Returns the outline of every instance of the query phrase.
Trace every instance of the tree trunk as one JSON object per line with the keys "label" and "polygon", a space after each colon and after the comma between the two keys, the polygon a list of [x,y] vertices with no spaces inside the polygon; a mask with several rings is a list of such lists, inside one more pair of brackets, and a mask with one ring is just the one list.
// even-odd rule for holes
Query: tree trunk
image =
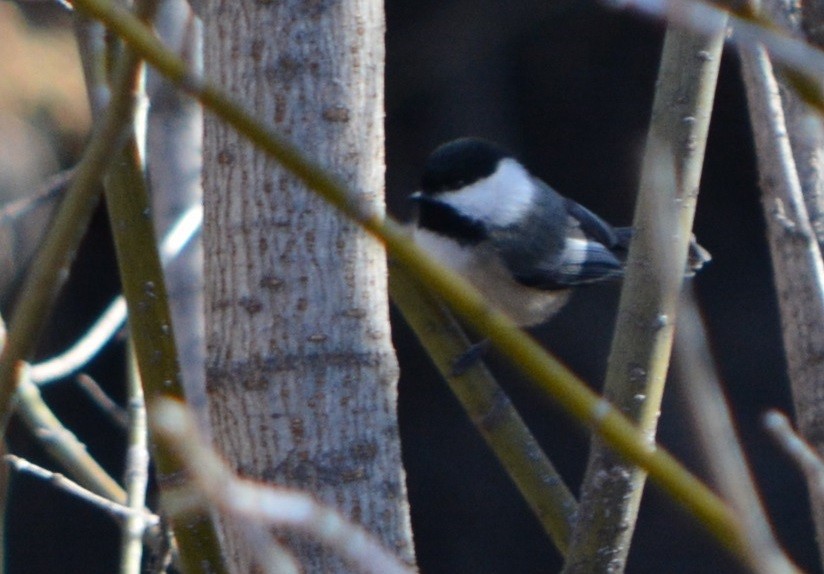
{"label": "tree trunk", "polygon": [[[206,284],[207,392],[215,442],[240,474],[310,491],[369,529],[408,562],[414,561],[396,415],[397,364],[390,341],[385,254],[381,246],[237,135],[206,114],[204,134],[204,237]],[[381,1],[353,0],[345,2],[307,2],[303,0],[222,2],[209,0],[204,11],[205,72],[208,77],[232,93],[338,176],[375,210],[383,212],[383,117],[384,15]],[[285,538],[308,572],[342,572],[341,561],[307,541]],[[249,551],[227,523],[222,526],[229,562],[237,572],[252,572]]]}

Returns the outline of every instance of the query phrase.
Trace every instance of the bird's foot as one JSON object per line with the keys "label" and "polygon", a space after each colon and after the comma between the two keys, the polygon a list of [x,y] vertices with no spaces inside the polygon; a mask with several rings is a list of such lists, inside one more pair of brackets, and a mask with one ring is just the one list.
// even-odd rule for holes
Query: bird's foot
{"label": "bird's foot", "polygon": [[485,339],[472,345],[465,352],[460,355],[453,361],[450,376],[455,377],[462,375],[480,360],[489,347],[489,340]]}

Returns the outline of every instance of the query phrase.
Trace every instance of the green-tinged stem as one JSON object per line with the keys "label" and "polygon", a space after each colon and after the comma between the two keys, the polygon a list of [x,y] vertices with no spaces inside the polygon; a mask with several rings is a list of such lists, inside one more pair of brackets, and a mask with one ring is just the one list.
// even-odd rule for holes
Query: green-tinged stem
{"label": "green-tinged stem", "polygon": [[[605,397],[626,416],[635,421],[647,440],[654,441],[671,351],[680,290],[683,283],[692,226],[723,43],[723,31],[708,37],[673,27],[667,30],[663,48],[633,223],[634,233],[628,256],[625,276],[603,392]],[[643,470],[618,457],[610,447],[597,438],[593,442],[582,488],[579,516],[564,574],[622,569],[628,556],[646,477]]]}
{"label": "green-tinged stem", "polygon": [[450,371],[454,360],[468,349],[469,341],[455,320],[439,301],[419,285],[412,274],[402,267],[390,266],[389,288],[392,299],[414,331],[474,424],[520,491],[548,535],[562,554],[566,554],[577,508],[577,502],[556,470],[526,426],[507,396],[481,362],[460,376],[451,376]]}
{"label": "green-tinged stem", "polygon": [[[34,259],[20,289],[21,296],[16,305],[8,327],[7,341],[0,355],[0,435],[4,435],[12,410],[18,376],[24,362],[33,354],[37,341],[50,313],[77,249],[99,200],[99,179],[130,127],[133,102],[131,88],[139,67],[139,59],[129,50],[130,55],[120,58],[113,82],[115,89],[102,123],[89,143],[77,168],[72,182],[51,225],[51,229]],[[136,18],[134,23],[143,26]]]}
{"label": "green-tinged stem", "polygon": [[102,21],[125,40],[158,70],[191,94],[212,112],[234,127],[264,152],[277,160],[311,188],[386,244],[395,261],[413,271],[420,281],[440,296],[470,325],[491,340],[499,350],[551,396],[575,419],[599,433],[605,442],[627,459],[647,470],[651,478],[676,501],[695,516],[728,548],[740,556],[743,545],[741,530],[732,512],[726,504],[665,451],[648,442],[629,420],[591,390],[576,376],[558,361],[549,355],[532,339],[521,331],[504,315],[488,306],[479,293],[454,273],[435,263],[411,241],[401,225],[391,219],[364,211],[351,193],[315,163],[306,159],[298,150],[220,92],[188,74],[185,64],[162,46],[147,29],[125,11],[103,0],[74,0],[75,7]]}
{"label": "green-tinged stem", "polygon": [[[105,176],[106,201],[114,237],[121,280],[129,314],[129,326],[137,361],[147,400],[147,409],[151,413],[153,400],[162,396],[183,398],[173,331],[160,258],[156,243],[147,188],[140,164],[135,140],[130,138]],[[183,567],[186,572],[220,572],[225,570],[215,529],[207,516],[192,515],[175,519],[173,525]],[[180,461],[152,438],[151,446],[156,473],[161,490],[171,487],[185,473]]]}

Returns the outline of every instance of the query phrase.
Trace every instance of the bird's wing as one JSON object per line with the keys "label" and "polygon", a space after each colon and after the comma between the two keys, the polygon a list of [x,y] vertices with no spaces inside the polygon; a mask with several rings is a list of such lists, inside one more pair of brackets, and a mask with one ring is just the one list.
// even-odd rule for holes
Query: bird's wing
{"label": "bird's wing", "polygon": [[517,281],[524,285],[541,289],[561,289],[618,278],[623,275],[623,260],[631,231],[626,228],[615,229],[592,212],[574,201],[564,198],[563,203],[567,221],[564,240],[562,248],[547,253],[530,267],[522,266],[518,269],[513,269]]}
{"label": "bird's wing", "polygon": [[620,243],[618,231],[594,213],[576,202],[567,198],[564,198],[565,207],[569,217],[573,219],[572,225],[577,226],[588,239],[593,240],[611,249],[616,248]]}

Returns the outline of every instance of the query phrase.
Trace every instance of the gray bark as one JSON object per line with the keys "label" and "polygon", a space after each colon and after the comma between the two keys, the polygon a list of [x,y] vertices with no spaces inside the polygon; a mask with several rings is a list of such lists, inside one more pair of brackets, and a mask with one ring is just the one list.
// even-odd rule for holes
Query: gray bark
{"label": "gray bark", "polygon": [[[204,237],[206,282],[207,388],[211,422],[217,446],[241,475],[306,489],[374,532],[385,544],[411,563],[413,555],[396,417],[397,364],[390,341],[385,254],[381,246],[232,131],[207,115],[204,124]],[[207,1],[204,14],[205,73],[333,172],[376,211],[383,212],[383,105],[384,19],[382,3],[375,0],[334,1],[223,2]],[[343,572],[341,561],[309,543],[285,537],[308,572]],[[236,572],[250,572],[250,554],[234,531],[224,525],[228,558]]]}
{"label": "gray bark", "polygon": [[[769,58],[764,48],[741,50],[742,71],[756,147],[761,189],[782,327],[782,332],[798,427],[801,433],[820,453],[824,452],[824,415],[820,406],[824,403],[824,387],[820,384],[824,376],[824,330],[821,325],[824,314],[824,268],[818,243],[803,196],[802,187],[790,142],[778,87]],[[824,557],[824,501],[816,489],[811,489],[812,510],[820,553]]]}

